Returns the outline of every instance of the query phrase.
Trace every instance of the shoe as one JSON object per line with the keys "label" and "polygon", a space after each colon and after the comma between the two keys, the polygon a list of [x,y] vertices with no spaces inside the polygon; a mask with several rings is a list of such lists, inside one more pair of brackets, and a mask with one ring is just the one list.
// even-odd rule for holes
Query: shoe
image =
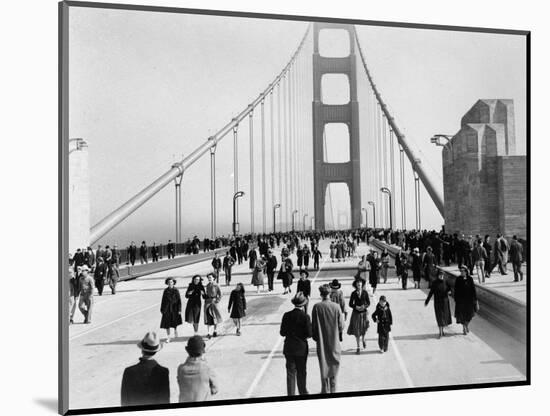
{"label": "shoe", "polygon": [[241,334],[240,330],[237,330],[237,336],[241,336]]}
{"label": "shoe", "polygon": [[211,335],[209,334],[207,334],[207,339],[211,340],[209,339],[211,339]]}
{"label": "shoe", "polygon": [[168,343],[170,343],[171,339],[169,338],[168,337],[165,341],[166,345]]}
{"label": "shoe", "polygon": [[217,332],[214,331],[213,333],[213,337],[217,337]]}
{"label": "shoe", "polygon": [[360,348],[357,348],[356,351],[356,355],[360,355]]}
{"label": "shoe", "polygon": [[384,353],[384,350],[382,349],[378,350],[381,352],[379,353]]}
{"label": "shoe", "polygon": [[362,340],[363,348],[366,349],[366,340],[364,339]]}
{"label": "shoe", "polygon": [[74,323],[73,319],[70,319],[70,324],[74,324]]}

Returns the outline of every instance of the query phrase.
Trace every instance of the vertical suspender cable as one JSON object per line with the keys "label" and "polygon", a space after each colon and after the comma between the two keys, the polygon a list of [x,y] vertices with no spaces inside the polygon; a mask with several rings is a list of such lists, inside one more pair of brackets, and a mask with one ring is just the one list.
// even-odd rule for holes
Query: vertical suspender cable
{"label": "vertical suspender cable", "polygon": [[393,131],[388,124],[389,132],[390,162],[390,179],[392,196],[391,201],[391,216],[394,217],[390,219],[392,224],[397,228],[395,218],[395,198],[396,196],[395,179],[394,162],[395,156],[394,152]]}
{"label": "vertical suspender cable", "polygon": [[402,229],[406,231],[406,214],[405,210],[406,192],[404,174],[404,152],[403,148],[399,145],[400,157],[400,176],[401,206]]}
{"label": "vertical suspender cable", "polygon": [[254,158],[253,135],[253,110],[249,114],[249,132],[250,154],[250,216],[251,220],[250,225],[251,233],[254,233],[255,212],[254,211]]}
{"label": "vertical suspender cable", "polygon": [[[234,173],[233,171],[234,179],[234,194],[238,192],[239,191],[238,186],[239,188],[238,177],[238,124],[237,124],[233,127],[234,147]],[[237,219],[238,217],[238,205],[237,203],[235,210],[235,215]]]}
{"label": "vertical suspender cable", "polygon": [[[281,130],[282,126],[281,117],[281,83],[278,83],[278,92],[277,96],[278,106],[278,126],[277,130],[278,138],[278,201],[283,207],[282,188],[282,180],[283,176],[282,169],[282,139]],[[279,225],[278,229],[282,231],[282,209],[279,209]]]}
{"label": "vertical suspender cable", "polygon": [[273,89],[270,94],[270,127],[271,151],[270,155],[271,179],[271,208],[276,204],[275,195],[275,162],[276,164],[275,155],[275,149],[274,126],[274,108]]}
{"label": "vertical suspender cable", "polygon": [[266,100],[262,99],[261,104],[261,147],[262,177],[262,233],[266,233],[266,191],[265,159],[265,101]]}
{"label": "vertical suspender cable", "polygon": [[288,231],[289,229],[289,210],[291,209],[289,205],[288,194],[288,148],[287,125],[287,96],[286,89],[288,82],[288,78],[286,74],[283,78],[283,129],[284,151],[284,187],[285,199],[284,203],[285,219],[285,230]]}

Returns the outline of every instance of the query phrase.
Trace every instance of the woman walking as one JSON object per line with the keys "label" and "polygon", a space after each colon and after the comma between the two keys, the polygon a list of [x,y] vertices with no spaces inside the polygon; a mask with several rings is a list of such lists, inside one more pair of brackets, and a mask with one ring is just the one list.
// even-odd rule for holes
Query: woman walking
{"label": "woman walking", "polygon": [[329,297],[332,302],[338,304],[344,317],[344,322],[347,318],[347,312],[346,305],[343,292],[340,288],[341,288],[341,283],[335,278],[330,284],[330,290]]}
{"label": "woman walking", "polygon": [[456,279],[454,291],[455,307],[455,314],[456,322],[463,325],[463,334],[465,335],[469,333],[469,324],[478,309],[478,304],[475,285],[472,277],[469,272],[468,268],[465,266],[461,266],[460,271],[461,275]]}
{"label": "woman walking", "polygon": [[290,257],[283,257],[281,267],[279,271],[277,279],[281,279],[284,289],[284,294],[291,293],[291,287],[293,280],[292,270],[293,268],[293,264]]}
{"label": "woman walking", "polygon": [[162,316],[160,326],[161,328],[166,329],[167,336],[166,343],[170,343],[170,329],[174,328],[175,339],[178,337],[177,328],[182,323],[181,312],[181,297],[179,291],[175,286],[176,280],[170,277],[165,280],[165,284],[169,286],[164,290],[162,298],[160,312],[161,310]]}
{"label": "woman walking", "polygon": [[207,338],[210,339],[210,327],[213,326],[213,337],[217,337],[217,325],[221,322],[222,318],[218,306],[221,299],[221,291],[214,279],[214,275],[210,272],[207,276],[208,280],[205,290],[204,317],[205,323],[207,326]]}
{"label": "woman walking", "polygon": [[253,247],[249,252],[248,254],[249,258],[249,268],[250,270],[254,270],[258,256],[256,251]]}
{"label": "woman walking", "polygon": [[300,270],[302,269],[303,261],[303,250],[302,246],[298,245],[297,248],[296,252],[297,258],[297,265]]}
{"label": "woman walking", "polygon": [[265,288],[264,283],[265,279],[264,278],[264,270],[267,264],[266,260],[264,256],[263,256],[255,262],[255,266],[252,275],[252,279],[251,284],[256,286],[256,293],[260,293],[260,285],[262,288],[262,293]]}
{"label": "woman walking", "polygon": [[365,335],[369,326],[367,311],[368,306],[370,306],[370,300],[367,292],[363,287],[363,282],[360,280],[356,280],[353,284],[355,288],[350,297],[349,305],[352,310],[350,321],[347,332],[347,334],[355,336],[357,344],[356,354],[360,354],[361,341],[364,350],[366,347]]}
{"label": "woman walking", "polygon": [[310,258],[311,253],[307,245],[305,244],[304,243],[303,250],[303,261],[304,267],[307,271],[308,270]]}
{"label": "woman walking", "polygon": [[422,268],[424,272],[424,279],[431,285],[432,281],[436,279],[437,269],[435,263],[435,256],[433,253],[432,247],[428,246],[422,260]]}
{"label": "woman walking", "polygon": [[373,290],[373,295],[376,291],[376,289],[379,279],[380,262],[378,258],[378,254],[376,251],[370,256],[369,263],[370,261],[369,282]]}
{"label": "woman walking", "polygon": [[432,284],[427,298],[425,302],[426,307],[433,295],[434,299],[434,309],[437,323],[439,330],[439,338],[445,335],[444,331],[444,327],[450,325],[452,322],[448,296],[451,290],[450,286],[447,283],[444,278],[444,274],[440,273],[437,278]]}
{"label": "woman walking", "polygon": [[230,295],[228,307],[228,311],[236,327],[236,335],[239,336],[241,335],[241,319],[245,316],[246,306],[245,291],[244,287],[242,283],[237,283],[236,288],[232,291]]}
{"label": "woman walking", "polygon": [[381,264],[381,276],[383,279],[383,283],[387,283],[387,276],[389,265],[389,261],[390,257],[388,252],[386,248],[385,247],[382,253],[380,258]]}
{"label": "woman walking", "polygon": [[202,284],[202,279],[200,275],[194,275],[192,280],[187,289],[185,296],[188,299],[185,311],[185,321],[193,325],[194,330],[194,334],[197,335],[200,318],[202,302],[201,298],[202,299],[205,295],[205,290]]}
{"label": "woman walking", "polygon": [[299,274],[300,277],[297,283],[297,293],[302,292],[303,296],[306,298],[307,302],[303,305],[304,311],[307,315],[309,300],[311,293],[311,283],[308,278],[310,274],[305,270],[300,270]]}
{"label": "woman walking", "polygon": [[421,271],[422,267],[422,261],[418,247],[415,247],[411,255],[411,261],[410,261],[413,274],[414,287],[416,288],[420,288]]}

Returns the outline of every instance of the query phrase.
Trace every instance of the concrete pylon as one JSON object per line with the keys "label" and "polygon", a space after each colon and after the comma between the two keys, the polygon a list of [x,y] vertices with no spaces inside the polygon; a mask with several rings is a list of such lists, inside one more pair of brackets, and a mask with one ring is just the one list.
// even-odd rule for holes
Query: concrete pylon
{"label": "concrete pylon", "polygon": [[[325,230],[325,196],[327,188],[330,183],[343,183],[347,184],[350,196],[351,212],[351,228],[358,228],[361,224],[360,152],[359,143],[359,118],[357,96],[355,37],[353,25],[347,25],[324,23],[315,23],[313,37],[314,44],[313,57],[313,142],[314,164],[314,194],[315,228],[319,230]],[[348,126],[349,138],[350,161],[342,163],[328,163],[324,161],[324,133],[325,125],[330,123],[344,123]],[[323,104],[321,100],[321,79],[324,74],[344,74],[349,78],[350,98],[349,103],[341,105],[331,105]],[[319,52],[319,34],[322,29],[335,30],[345,30],[349,36],[350,54],[346,57],[331,58],[321,56]]]}

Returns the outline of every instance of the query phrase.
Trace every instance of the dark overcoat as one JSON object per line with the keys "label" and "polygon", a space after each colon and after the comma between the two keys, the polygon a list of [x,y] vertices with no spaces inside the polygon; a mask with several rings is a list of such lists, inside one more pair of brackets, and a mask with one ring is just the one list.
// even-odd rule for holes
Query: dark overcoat
{"label": "dark overcoat", "polygon": [[451,290],[450,287],[445,280],[436,279],[432,284],[427,298],[425,303],[428,304],[432,296],[434,297],[434,308],[437,324],[441,327],[449,325],[452,323],[449,301],[448,296]]}
{"label": "dark overcoat", "polygon": [[161,303],[161,310],[162,315],[160,327],[166,329],[171,328],[175,328],[182,323],[181,310],[182,307],[180,294],[178,289],[174,287],[172,288],[167,287],[164,291]]}
{"label": "dark overcoat", "polygon": [[305,312],[300,309],[296,308],[291,311],[285,313],[283,316],[280,329],[280,335],[285,337],[283,352],[284,355],[299,356],[308,356],[308,347],[307,338],[312,337],[312,326],[310,318]]}
{"label": "dark overcoat", "polygon": [[458,276],[455,281],[454,293],[455,305],[455,317],[458,324],[466,324],[470,322],[474,315],[477,302],[476,288],[472,277],[465,278],[462,276]]}
{"label": "dark overcoat", "polygon": [[140,362],[125,369],[123,375],[121,387],[121,406],[149,405],[156,404],[165,404],[170,402],[169,375],[169,370],[159,365],[155,360],[140,358]]}

